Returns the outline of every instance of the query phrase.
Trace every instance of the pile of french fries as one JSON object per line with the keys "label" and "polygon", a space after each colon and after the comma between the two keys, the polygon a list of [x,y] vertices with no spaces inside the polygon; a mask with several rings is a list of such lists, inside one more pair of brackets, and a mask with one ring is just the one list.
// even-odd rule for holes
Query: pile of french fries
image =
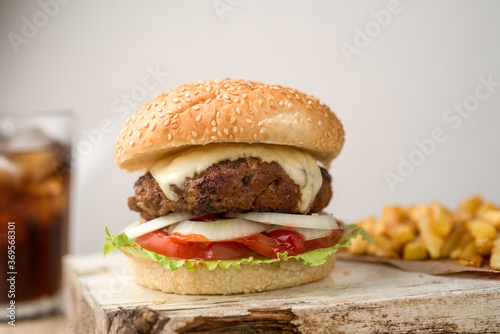
{"label": "pile of french fries", "polygon": [[456,264],[477,267],[489,262],[490,268],[500,270],[500,208],[492,203],[483,201],[482,197],[474,196],[461,202],[456,212],[451,212],[443,206],[435,202],[430,205],[423,204],[406,208],[398,206],[388,206],[384,208],[380,219],[370,218],[357,222],[359,226],[364,228],[373,238],[373,243],[366,242],[360,237],[352,241],[352,246],[348,248],[350,253],[356,255],[367,255],[408,260],[443,259],[453,259]]}

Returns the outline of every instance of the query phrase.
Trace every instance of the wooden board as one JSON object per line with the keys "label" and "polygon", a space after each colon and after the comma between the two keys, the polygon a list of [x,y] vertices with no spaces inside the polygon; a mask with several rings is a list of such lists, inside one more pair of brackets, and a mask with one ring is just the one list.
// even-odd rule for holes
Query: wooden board
{"label": "wooden board", "polygon": [[500,333],[500,275],[496,274],[434,276],[404,271],[385,265],[366,263],[339,261],[331,275],[321,281],[287,289],[243,295],[221,296],[182,296],[153,291],[136,285],[127,273],[125,256],[117,252],[103,259],[102,255],[72,255],[65,258],[66,309],[70,328],[76,333],[222,333],[260,332],[273,333],[403,333],[412,332],[467,333]]}

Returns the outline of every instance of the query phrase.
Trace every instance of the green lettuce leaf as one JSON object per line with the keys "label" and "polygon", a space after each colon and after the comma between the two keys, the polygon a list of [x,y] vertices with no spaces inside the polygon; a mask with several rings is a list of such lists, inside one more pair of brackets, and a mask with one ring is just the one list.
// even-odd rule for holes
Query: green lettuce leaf
{"label": "green lettuce leaf", "polygon": [[342,224],[344,231],[337,245],[331,247],[318,249],[294,256],[288,256],[287,252],[279,253],[277,259],[268,258],[263,256],[251,256],[247,258],[227,260],[207,260],[185,259],[172,259],[148,250],[141,247],[131,239],[123,232],[120,233],[116,236],[110,234],[107,227],[105,229],[105,242],[103,246],[104,256],[116,248],[134,256],[159,262],[165,269],[176,270],[182,267],[188,270],[195,270],[202,267],[212,271],[218,267],[226,269],[232,266],[240,269],[242,264],[247,264],[256,265],[281,261],[294,260],[299,260],[303,261],[305,265],[314,266],[318,266],[324,264],[330,256],[337,252],[339,248],[349,247],[351,243],[350,239],[357,238],[359,234],[366,240],[371,241],[370,236],[361,228],[355,225],[348,225]]}

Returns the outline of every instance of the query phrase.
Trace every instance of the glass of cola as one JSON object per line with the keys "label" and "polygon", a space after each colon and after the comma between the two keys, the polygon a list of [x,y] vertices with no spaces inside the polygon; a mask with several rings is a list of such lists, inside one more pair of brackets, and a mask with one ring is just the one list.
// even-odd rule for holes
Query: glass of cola
{"label": "glass of cola", "polygon": [[70,182],[71,171],[70,166],[70,146],[73,123],[73,116],[70,110],[54,111],[0,113],[0,307],[7,316],[1,318],[11,321],[16,319],[39,316],[53,313],[60,309],[61,277],[61,258],[67,251]]}

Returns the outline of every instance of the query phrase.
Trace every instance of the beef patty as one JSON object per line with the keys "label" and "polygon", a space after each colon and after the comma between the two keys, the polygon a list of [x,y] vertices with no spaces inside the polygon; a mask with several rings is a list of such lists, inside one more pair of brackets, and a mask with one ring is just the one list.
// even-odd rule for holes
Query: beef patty
{"label": "beef patty", "polygon": [[[142,217],[148,220],[174,212],[188,212],[194,215],[199,216],[218,213],[255,211],[266,212],[298,213],[299,204],[301,199],[300,189],[277,162],[264,162],[257,158],[249,157],[232,161],[226,160],[213,165],[201,173],[185,180],[183,189],[171,184],[172,189],[178,196],[178,201],[172,201],[167,198],[152,175],[148,173],[140,177],[134,186],[135,196],[129,197],[128,202],[129,208],[140,213]],[[310,212],[319,212],[328,204],[332,196],[331,177],[325,169],[321,167],[322,185],[311,207]]]}

